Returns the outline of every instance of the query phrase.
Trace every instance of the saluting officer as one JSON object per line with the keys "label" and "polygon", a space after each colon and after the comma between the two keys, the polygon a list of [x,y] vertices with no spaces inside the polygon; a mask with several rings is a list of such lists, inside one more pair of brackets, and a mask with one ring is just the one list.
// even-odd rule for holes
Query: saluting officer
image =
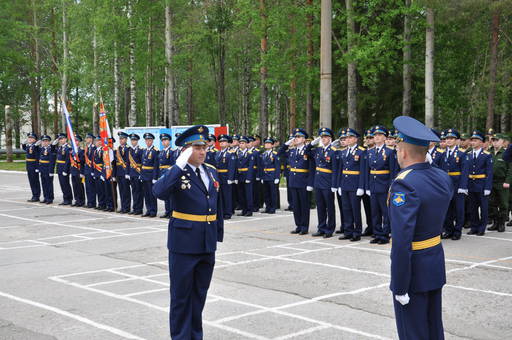
{"label": "saluting officer", "polygon": [[215,147],[215,144],[217,140],[216,136],[214,134],[210,134],[208,138],[207,155],[206,159],[206,163],[216,166],[216,155],[219,150]]}
{"label": "saluting officer", "polygon": [[264,193],[265,209],[264,213],[274,214],[277,206],[277,190],[279,190],[276,184],[279,184],[280,174],[280,162],[276,151],[273,151],[274,139],[269,137],[264,140],[265,151],[260,155],[261,177],[261,182],[264,187]]}
{"label": "saluting officer", "polygon": [[40,202],[41,188],[39,178],[39,155],[40,151],[39,142],[37,142],[37,135],[34,133],[29,133],[27,139],[26,143],[22,144],[22,148],[26,151],[26,166],[27,174],[32,194],[32,198],[27,201],[30,202]]}
{"label": "saluting officer", "polygon": [[[164,133],[160,134],[160,139],[164,149],[160,151],[158,155],[159,161],[159,168],[158,177],[161,177],[164,173],[166,171],[171,168],[175,164],[175,160],[173,156],[173,150],[171,150],[170,141],[171,143],[171,135]],[[164,201],[165,209],[165,213],[159,217],[161,218],[170,218],[172,210],[172,203],[170,199]]]}
{"label": "saluting officer", "polygon": [[241,136],[239,141],[240,147],[237,154],[237,169],[238,175],[237,177],[239,190],[238,193],[239,202],[243,211],[236,216],[244,216],[248,217],[253,215],[253,183],[256,177],[254,168],[256,160],[253,154],[248,148],[249,139],[245,136]]}
{"label": "saluting officer", "polygon": [[467,233],[470,235],[476,234],[478,236],[483,236],[487,225],[488,215],[488,200],[492,190],[493,174],[493,163],[491,154],[483,149],[483,146],[485,138],[484,134],[477,130],[474,130],[471,136],[472,151],[467,154],[467,158],[469,175],[468,184],[470,210],[471,230]]}
{"label": "saluting officer", "polygon": [[261,181],[260,183],[262,173],[261,170],[261,160],[260,156],[261,154],[259,150],[255,147],[256,140],[254,136],[248,136],[249,143],[248,144],[248,148],[249,152],[253,155],[254,159],[254,163],[253,167],[254,173],[254,179],[256,179],[252,182],[253,188],[253,212],[258,212],[262,206],[262,202],[260,198],[261,190]]}
{"label": "saluting officer", "polygon": [[205,163],[206,153],[206,141],[208,137],[208,127],[200,125],[187,129],[176,141],[176,145],[185,146],[175,165],[160,178],[154,186],[154,195],[163,200],[172,199],[174,207],[169,225],[168,239],[171,306],[170,307],[170,335],[173,340],[180,340],[203,339],[202,314],[214,268],[215,260],[216,243],[223,241],[223,214],[219,193],[220,187],[218,175],[215,167]]}
{"label": "saluting officer", "polygon": [[130,211],[131,202],[129,164],[130,164],[129,157],[129,148],[127,144],[127,140],[129,136],[126,132],[122,131],[118,132],[119,142],[119,146],[115,149],[116,169],[116,180],[118,184],[120,200],[121,206],[118,212],[122,214],[131,212]]}
{"label": "saluting officer", "polygon": [[102,141],[100,136],[95,136],[95,147],[93,161],[94,173],[94,179],[98,205],[95,209],[100,210],[106,210],[106,201],[104,180],[102,180],[102,174],[104,165],[103,162],[103,158]]}
{"label": "saluting officer", "polygon": [[85,141],[84,158],[84,162],[83,166],[85,178],[85,188],[87,200],[86,208],[96,208],[96,190],[94,178],[94,171],[93,160],[96,148],[94,144],[94,140],[95,138],[93,134],[87,133]]}
{"label": "saluting officer", "polygon": [[351,127],[343,131],[342,137],[346,143],[346,150],[340,151],[340,168],[336,169],[337,183],[336,187],[342,196],[343,204],[343,211],[344,235],[339,237],[339,239],[348,239],[353,242],[360,241],[362,230],[361,207],[361,199],[365,190],[366,166],[367,156],[365,147],[358,146],[357,142],[360,134]]}
{"label": "saluting officer", "polygon": [[85,203],[85,196],[84,187],[82,179],[85,179],[84,170],[84,151],[79,145],[82,141],[82,137],[79,135],[75,135],[75,139],[77,142],[77,152],[76,159],[73,155],[71,151],[69,155],[70,161],[70,169],[71,181],[73,190],[74,202],[72,206],[82,207]]}
{"label": "saluting officer", "polygon": [[41,182],[43,193],[43,199],[42,203],[52,204],[54,199],[54,193],[53,182],[55,167],[56,153],[55,146],[50,144],[51,138],[47,135],[43,135],[41,138],[41,144],[39,156],[39,170],[41,178]]}
{"label": "saluting officer", "polygon": [[455,129],[447,129],[444,134],[447,148],[440,158],[438,164],[439,168],[447,172],[452,181],[454,191],[446,217],[444,228],[445,232],[441,237],[444,239],[460,240],[462,229],[464,225],[464,212],[465,198],[468,193],[468,171],[466,159],[466,153],[457,146],[456,142],[460,137],[459,132]]}
{"label": "saluting officer", "polygon": [[158,170],[159,164],[158,155],[158,151],[153,144],[155,136],[150,133],[145,133],[143,136],[147,146],[142,152],[141,167],[141,176],[143,184],[144,199],[146,207],[146,213],[141,216],[144,217],[156,217],[157,213],[157,200],[152,191],[153,185],[158,178]]}
{"label": "saluting officer", "polygon": [[[341,155],[344,150],[346,150],[345,129],[341,128],[338,132],[338,139],[331,144],[334,144],[330,147],[334,150],[333,165],[333,170],[338,178],[340,172],[342,168],[342,164]],[[344,234],[344,226],[343,205],[342,192],[338,189],[335,194],[337,202],[340,218],[340,229],[335,231],[335,234]],[[338,179],[335,180],[338,182]],[[336,147],[334,146],[336,143]]]}
{"label": "saluting officer", "polygon": [[228,145],[232,138],[224,133],[218,137],[221,149],[216,155],[215,163],[217,164],[217,169],[220,185],[220,192],[222,197],[223,213],[224,219],[230,219],[233,213],[232,196],[233,191],[232,187],[234,186],[236,173],[237,160],[235,151],[231,150]]}
{"label": "saluting officer", "polygon": [[140,138],[138,134],[132,133],[130,136],[131,147],[129,149],[129,166],[130,186],[131,186],[133,202],[132,209],[128,214],[138,215],[142,215],[143,209],[143,188],[141,176],[141,168],[142,150],[138,144]]}
{"label": "saluting officer", "polygon": [[396,158],[396,153],[394,149],[385,145],[386,136],[390,133],[387,128],[381,125],[376,125],[373,132],[374,136],[375,147],[368,151],[368,157],[366,175],[367,173],[367,186],[366,193],[370,196],[373,227],[375,238],[369,243],[378,244],[385,244],[389,243],[389,238],[390,228],[388,216],[388,211],[386,203],[389,187],[399,168]]}
{"label": "saluting officer", "polygon": [[403,340],[420,339],[436,340],[444,339],[442,316],[442,288],[446,281],[444,253],[440,238],[446,213],[453,193],[452,182],[445,172],[425,161],[429,142],[438,140],[437,136],[423,124],[410,117],[400,116],[392,122],[399,131],[397,154],[399,164],[402,170],[392,183],[389,194],[389,214],[392,235],[391,262],[391,277],[390,290],[392,291],[396,321],[399,338]]}
{"label": "saluting officer", "polygon": [[[322,236],[325,238],[330,238],[334,232],[336,223],[334,200],[334,194],[337,190],[337,177],[333,170],[333,163],[335,156],[335,150],[331,148],[331,143],[333,135],[332,130],[324,127],[319,129],[319,136],[312,143],[307,146],[306,151],[310,157],[314,160],[315,164],[314,175],[314,182],[315,196],[317,203],[318,224],[317,231],[311,235],[315,237]],[[314,146],[317,148],[312,148]]]}
{"label": "saluting officer", "polygon": [[57,158],[56,162],[57,166],[57,172],[62,193],[63,193],[63,201],[58,205],[71,205],[73,198],[72,191],[69,179],[70,167],[70,147],[67,143],[67,138],[66,134],[62,133],[58,135],[58,141],[59,145],[57,148]]}
{"label": "saluting officer", "polygon": [[[362,197],[363,204],[365,213],[366,222],[367,226],[361,236],[373,236],[374,234],[373,222],[371,210],[371,197],[367,194],[367,190],[365,190],[365,194]],[[365,131],[364,138],[364,142],[363,146],[367,149],[367,157],[370,150],[375,147],[374,137],[373,132],[373,127]],[[369,175],[366,173],[367,169],[365,169],[365,176]],[[369,179],[366,177],[365,181]]]}

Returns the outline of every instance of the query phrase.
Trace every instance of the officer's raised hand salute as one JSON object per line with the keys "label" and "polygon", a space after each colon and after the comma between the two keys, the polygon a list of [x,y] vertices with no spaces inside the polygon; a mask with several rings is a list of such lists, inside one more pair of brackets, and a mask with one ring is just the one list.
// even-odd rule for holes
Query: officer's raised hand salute
{"label": "officer's raised hand salute", "polygon": [[217,169],[205,162],[206,156],[206,142],[208,138],[208,127],[200,125],[189,128],[176,140],[176,146],[184,146],[175,164],[160,177],[153,187],[153,191],[156,197],[163,200],[171,198],[174,209],[169,223],[168,240],[171,301],[170,314],[170,326],[171,338],[177,340],[203,339],[202,320],[202,313],[213,272],[215,260],[216,243],[223,241],[223,215],[221,202],[219,194],[220,187]]}

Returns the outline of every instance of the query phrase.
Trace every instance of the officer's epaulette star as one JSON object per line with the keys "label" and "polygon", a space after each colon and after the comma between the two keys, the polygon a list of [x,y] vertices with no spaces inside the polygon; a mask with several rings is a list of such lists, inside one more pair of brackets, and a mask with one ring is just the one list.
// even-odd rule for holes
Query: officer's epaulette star
{"label": "officer's epaulette star", "polygon": [[271,152],[276,155],[279,153],[276,151]]}
{"label": "officer's epaulette star", "polygon": [[397,175],[396,179],[394,180],[401,180],[405,179],[405,177],[414,169],[408,169],[410,170],[406,170]]}
{"label": "officer's epaulette star", "polygon": [[205,163],[203,164],[214,169],[218,169],[216,167],[208,163]]}
{"label": "officer's epaulette star", "polygon": [[363,151],[367,150],[362,146],[358,146],[358,149]]}

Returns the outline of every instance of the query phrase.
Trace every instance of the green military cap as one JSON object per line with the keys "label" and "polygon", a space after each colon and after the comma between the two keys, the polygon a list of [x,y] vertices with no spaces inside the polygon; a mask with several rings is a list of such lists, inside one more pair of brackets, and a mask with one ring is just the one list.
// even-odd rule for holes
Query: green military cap
{"label": "green military cap", "polygon": [[502,133],[498,133],[493,136],[493,139],[503,139],[509,141],[511,141],[511,137],[509,135]]}
{"label": "green military cap", "polygon": [[465,133],[463,133],[460,135],[460,139],[462,140],[466,140],[469,139],[470,135],[469,137],[469,134]]}

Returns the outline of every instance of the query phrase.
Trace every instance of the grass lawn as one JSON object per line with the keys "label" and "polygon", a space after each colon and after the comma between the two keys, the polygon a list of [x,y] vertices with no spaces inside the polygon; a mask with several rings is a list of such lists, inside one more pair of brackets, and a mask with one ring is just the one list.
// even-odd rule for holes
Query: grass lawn
{"label": "grass lawn", "polygon": [[5,161],[0,161],[0,170],[9,170],[20,171],[24,171],[26,170],[26,166],[24,161],[22,162],[16,162],[8,163]]}

